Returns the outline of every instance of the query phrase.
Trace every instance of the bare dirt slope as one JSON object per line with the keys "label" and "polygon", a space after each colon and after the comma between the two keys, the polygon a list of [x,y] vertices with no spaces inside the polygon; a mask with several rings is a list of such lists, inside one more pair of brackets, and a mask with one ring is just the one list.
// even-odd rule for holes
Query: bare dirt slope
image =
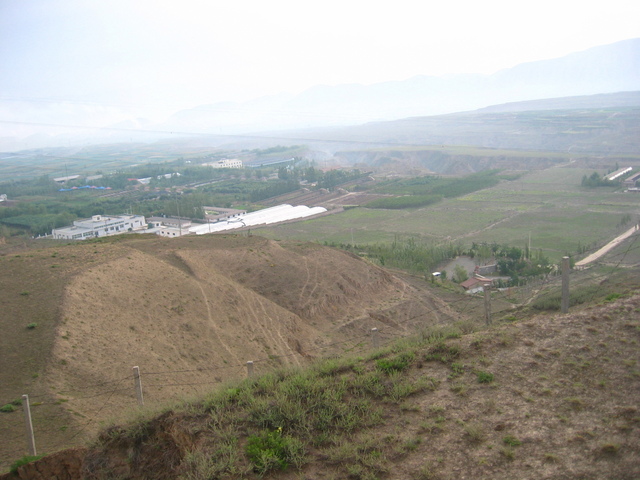
{"label": "bare dirt slope", "polygon": [[[3,294],[12,317],[3,317],[3,323],[11,323],[15,345],[30,345],[37,334],[39,339],[32,347],[31,362],[20,363],[20,352],[13,351],[10,342],[2,345],[8,357],[15,359],[16,369],[3,374],[2,403],[8,402],[24,393],[32,394],[35,405],[34,420],[41,451],[50,452],[76,443],[92,434],[105,421],[136,405],[131,369],[135,365],[141,368],[146,405],[202,393],[222,381],[246,376],[246,361],[255,361],[256,374],[280,365],[304,365],[313,359],[370,343],[369,332],[372,327],[383,327],[387,338],[415,331],[426,323],[448,322],[455,314],[426,291],[419,290],[396,277],[349,254],[312,244],[279,244],[259,237],[213,236],[167,240],[155,237],[133,237],[76,245],[63,245],[20,254],[8,254],[2,258],[7,289]],[[12,434],[3,446],[2,467],[24,453],[21,419],[16,411],[0,418]],[[30,330],[25,327],[37,317],[39,326]],[[19,280],[34,277],[32,285]]]}

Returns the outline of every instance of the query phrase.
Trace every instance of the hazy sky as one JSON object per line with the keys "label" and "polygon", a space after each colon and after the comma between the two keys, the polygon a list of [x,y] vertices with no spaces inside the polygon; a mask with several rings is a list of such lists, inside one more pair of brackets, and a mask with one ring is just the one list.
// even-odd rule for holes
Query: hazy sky
{"label": "hazy sky", "polygon": [[552,58],[625,39],[640,37],[640,0],[577,1],[541,0],[536,2],[489,0],[427,2],[398,0],[392,1],[195,0],[0,0],[0,105],[19,100],[95,102],[104,105],[154,105],[169,109],[219,101],[238,101],[281,92],[297,93],[316,84],[363,83],[405,79],[417,75],[442,75],[460,73],[490,73],[525,62]]}

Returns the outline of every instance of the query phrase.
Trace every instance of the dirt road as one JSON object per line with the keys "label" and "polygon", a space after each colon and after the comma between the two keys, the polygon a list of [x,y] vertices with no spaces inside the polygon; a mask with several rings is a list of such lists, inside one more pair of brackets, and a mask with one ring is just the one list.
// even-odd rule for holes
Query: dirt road
{"label": "dirt road", "polygon": [[598,250],[592,254],[576,263],[575,266],[578,267],[582,267],[597,260],[623,241],[638,231],[638,226],[634,225],[632,228],[620,235]]}

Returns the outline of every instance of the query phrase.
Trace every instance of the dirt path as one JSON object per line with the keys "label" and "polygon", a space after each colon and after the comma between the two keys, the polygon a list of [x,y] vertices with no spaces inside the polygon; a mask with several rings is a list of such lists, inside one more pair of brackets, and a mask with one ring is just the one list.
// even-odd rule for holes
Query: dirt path
{"label": "dirt path", "polygon": [[577,267],[582,267],[597,260],[623,241],[638,231],[638,226],[634,225],[632,228],[620,235],[598,250],[592,254],[581,260],[574,265]]}
{"label": "dirt path", "polygon": [[453,241],[457,241],[464,238],[470,237],[493,228],[500,224],[510,220],[517,216],[521,214],[516,211],[510,211],[512,212],[507,212],[507,216],[490,224],[483,228],[460,235],[454,238]]}
{"label": "dirt path", "polygon": [[212,314],[210,302],[205,290],[202,285],[200,281],[196,279],[197,286],[198,286],[203,298],[203,302],[206,308],[208,317],[208,322],[218,341],[226,351],[229,356],[233,357],[237,365],[242,363],[236,354],[231,350],[227,344],[223,339],[221,334],[219,325],[217,324],[213,314]]}

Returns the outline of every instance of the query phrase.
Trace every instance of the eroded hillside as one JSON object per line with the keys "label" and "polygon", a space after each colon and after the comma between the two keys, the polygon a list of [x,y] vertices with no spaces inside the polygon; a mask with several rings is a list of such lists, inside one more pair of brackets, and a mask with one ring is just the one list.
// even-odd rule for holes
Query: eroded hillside
{"label": "eroded hillside", "polygon": [[[17,369],[11,374],[4,372],[3,395],[8,400],[28,392],[39,400],[34,417],[42,451],[52,451],[90,436],[105,418],[112,418],[136,404],[130,368],[139,366],[143,375],[147,405],[201,393],[222,381],[246,376],[245,362],[254,361],[257,374],[282,365],[305,365],[314,359],[370,343],[370,328],[379,327],[389,336],[410,334],[426,324],[446,323],[456,316],[441,301],[358,257],[314,244],[281,244],[258,237],[228,236],[193,237],[170,240],[154,237],[131,237],[77,245],[66,245],[3,257],[6,305],[11,311],[16,345],[39,334],[38,350],[31,353],[32,364],[21,366],[19,353],[13,351]],[[14,438],[21,440],[22,420],[15,414],[3,416]],[[7,441],[5,463],[22,455],[23,447]],[[25,328],[36,315],[41,319],[36,329]],[[40,414],[60,421],[39,422]],[[27,288],[25,281],[29,278],[35,279]],[[47,310],[46,322],[39,311]]]}

